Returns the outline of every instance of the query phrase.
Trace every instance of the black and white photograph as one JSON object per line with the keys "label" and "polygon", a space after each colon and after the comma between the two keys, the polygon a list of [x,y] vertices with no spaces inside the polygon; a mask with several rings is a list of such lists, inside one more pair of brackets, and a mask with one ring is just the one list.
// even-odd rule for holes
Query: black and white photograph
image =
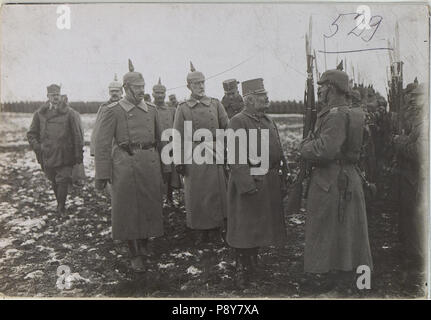
{"label": "black and white photograph", "polygon": [[[2,3],[0,14],[0,299],[32,298],[151,299],[429,299],[430,254],[429,174],[430,10],[428,2],[197,2],[83,3]],[[181,304],[169,312],[174,315],[221,313],[227,310],[182,309]],[[250,305],[239,313],[259,314],[258,307]]]}

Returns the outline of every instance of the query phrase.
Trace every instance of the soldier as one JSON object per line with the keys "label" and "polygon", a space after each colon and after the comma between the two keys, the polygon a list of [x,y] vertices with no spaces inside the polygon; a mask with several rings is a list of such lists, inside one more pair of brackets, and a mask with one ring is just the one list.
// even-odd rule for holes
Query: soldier
{"label": "soldier", "polygon": [[409,93],[408,105],[404,113],[404,117],[409,133],[407,134],[396,135],[393,142],[397,155],[400,174],[400,193],[399,232],[402,250],[403,261],[408,268],[416,272],[422,270],[426,256],[426,233],[425,226],[427,225],[426,216],[426,206],[423,201],[426,201],[426,178],[427,174],[426,163],[422,157],[428,153],[426,148],[428,144],[426,126],[426,108],[426,91],[424,85],[420,84],[412,89]]}
{"label": "soldier", "polygon": [[178,105],[178,102],[175,94],[171,94],[170,96],[169,94],[169,103],[170,107],[172,107],[176,109]]}
{"label": "soldier", "polygon": [[79,126],[71,108],[61,102],[60,85],[53,84],[47,87],[47,91],[48,101],[35,112],[27,137],[31,147],[34,151],[41,166],[46,175],[51,182],[54,193],[57,200],[57,212],[61,215],[65,214],[66,210],[65,204],[67,199],[68,187],[72,180],[72,169],[75,164],[79,164],[83,162],[83,143],[79,130]]}
{"label": "soldier", "polygon": [[[196,244],[209,241],[210,236],[210,230],[212,230],[211,235],[218,236],[226,215],[226,207],[227,203],[226,192],[226,179],[223,165],[215,164],[197,164],[192,159],[191,164],[179,164],[175,167],[179,173],[184,176],[184,185],[187,226],[194,231]],[[222,105],[217,99],[205,96],[205,78],[203,73],[196,71],[191,63],[191,71],[187,76],[187,86],[192,93],[189,99],[179,104],[175,114],[174,127],[181,135],[181,140],[185,145],[190,142],[184,140],[184,130],[186,121],[191,122],[192,128],[192,134],[199,129],[207,129],[211,131],[213,137],[216,137],[216,129],[225,129],[228,124],[228,117]],[[193,142],[194,149],[199,142]],[[206,151],[213,152],[213,149]]]}
{"label": "soldier", "polygon": [[98,131],[100,124],[100,120],[103,113],[106,109],[106,106],[118,101],[122,98],[123,90],[122,83],[117,80],[117,76],[115,73],[114,81],[109,84],[109,92],[110,98],[106,103],[101,104],[97,112],[96,119],[91,136],[90,147],[90,155],[94,157],[95,151],[95,145],[96,135]]}
{"label": "soldier", "polygon": [[352,105],[351,109],[353,113],[357,113],[359,117],[364,117],[365,120],[364,125],[364,133],[362,146],[360,155],[360,159],[358,165],[360,169],[364,172],[364,176],[368,182],[375,182],[376,166],[376,161],[374,144],[370,127],[370,117],[366,107],[361,101],[361,95],[358,89],[353,89],[351,93]]}
{"label": "soldier", "polygon": [[[166,87],[161,84],[161,79],[159,78],[159,83],[153,86],[153,96],[155,105],[156,105],[159,117],[161,129],[162,131],[172,129],[175,115],[175,108],[165,105]],[[167,200],[168,204],[173,204],[172,194],[173,192],[173,188],[177,189],[181,187],[181,181],[179,176],[175,169],[174,164],[170,165],[172,166],[168,166],[169,170],[165,175],[166,186],[167,190]]]}
{"label": "soldier", "polygon": [[[282,245],[286,238],[282,201],[284,186],[284,180],[280,174],[284,157],[276,125],[270,117],[264,114],[269,106],[268,96],[263,85],[263,79],[254,79],[242,82],[242,88],[245,104],[244,109],[230,120],[229,127],[234,130],[246,129],[248,140],[250,129],[259,130],[263,129],[269,131],[269,140],[264,141],[269,143],[269,169],[265,175],[251,175],[250,169],[253,165],[236,163],[229,165],[231,169],[229,178],[228,189],[227,243],[236,250],[237,280],[239,285],[244,285],[249,281],[250,277],[257,266],[258,247]],[[261,150],[260,137],[257,137],[257,150]],[[238,142],[235,150],[239,150]]]}
{"label": "soldier", "polygon": [[[408,113],[408,109],[412,106],[410,104],[412,96],[412,91],[417,88],[418,84],[417,79],[414,79],[416,80],[412,83],[407,84],[406,88],[404,89],[403,96],[403,101],[402,110],[400,110],[401,116],[405,113],[409,114]],[[403,118],[402,116],[402,123],[401,127],[405,134],[408,134],[411,128],[408,128],[408,121],[405,121],[405,117]]]}
{"label": "soldier", "polygon": [[161,146],[160,137],[161,133],[158,115],[155,105],[143,101],[145,84],[142,74],[134,71],[133,65],[129,59],[129,72],[123,76],[123,86],[126,94],[124,98],[108,105],[100,120],[100,127],[96,136],[95,147],[96,188],[102,190],[110,180],[112,184],[112,236],[114,240],[127,240],[130,252],[132,269],[137,272],[145,271],[146,259],[149,253],[147,238],[163,236],[162,205],[162,171],[159,150]]}
{"label": "soldier", "polygon": [[225,93],[221,101],[221,102],[225,109],[230,120],[234,115],[239,113],[243,109],[244,105],[243,99],[239,93],[238,88],[238,84],[239,82],[235,79],[231,79],[223,81],[223,86]]}
{"label": "soldier", "polygon": [[323,109],[318,113],[314,133],[302,142],[300,148],[301,156],[313,164],[307,203],[307,215],[305,235],[304,271],[310,273],[326,274],[332,271],[338,271],[333,279],[338,281],[336,288],[341,289],[347,279],[352,276],[352,272],[360,265],[365,265],[372,269],[372,259],[370,249],[364,196],[361,179],[354,166],[358,162],[362,143],[364,119],[356,117],[351,115],[345,98],[348,92],[348,77],[345,72],[337,70],[325,71],[319,81],[318,97]]}
{"label": "soldier", "polygon": [[[120,100],[123,94],[123,90],[122,83],[118,81],[116,73],[113,80],[108,86],[110,98],[107,102],[101,104],[97,112],[96,118],[90,140],[90,155],[94,157],[95,153],[95,146],[96,136],[100,127],[100,122],[103,114],[107,109],[106,107],[111,104]],[[110,197],[112,197],[112,188],[110,182],[107,182],[105,190]]]}

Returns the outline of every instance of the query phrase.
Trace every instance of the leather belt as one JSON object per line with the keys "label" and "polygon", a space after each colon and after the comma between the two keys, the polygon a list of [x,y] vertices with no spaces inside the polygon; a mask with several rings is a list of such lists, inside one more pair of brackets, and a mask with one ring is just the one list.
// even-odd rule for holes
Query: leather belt
{"label": "leather belt", "polygon": [[144,144],[140,143],[133,143],[129,144],[129,145],[132,150],[138,149],[147,150],[156,147],[156,142],[151,142],[153,143],[148,143]]}

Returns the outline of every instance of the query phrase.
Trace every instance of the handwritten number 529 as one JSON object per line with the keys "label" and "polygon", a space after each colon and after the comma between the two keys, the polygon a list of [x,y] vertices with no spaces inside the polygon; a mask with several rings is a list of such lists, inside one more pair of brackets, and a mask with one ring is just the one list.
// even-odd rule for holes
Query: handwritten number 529
{"label": "handwritten number 529", "polygon": [[[352,34],[358,37],[362,35],[365,29],[373,29],[371,35],[367,38],[364,36],[360,38],[364,41],[368,42],[373,38],[383,20],[383,16],[377,15],[370,17],[363,13],[346,13],[344,14],[339,14],[337,18],[333,21],[331,25],[331,30],[333,26],[336,29],[332,33],[328,35],[324,34],[324,38],[330,38],[334,36],[339,31],[339,27],[341,23],[340,18],[346,16],[354,16],[354,18],[357,22],[356,26],[352,30],[347,33],[347,37]],[[365,20],[369,19],[369,21]],[[363,19],[362,20],[357,19]]]}

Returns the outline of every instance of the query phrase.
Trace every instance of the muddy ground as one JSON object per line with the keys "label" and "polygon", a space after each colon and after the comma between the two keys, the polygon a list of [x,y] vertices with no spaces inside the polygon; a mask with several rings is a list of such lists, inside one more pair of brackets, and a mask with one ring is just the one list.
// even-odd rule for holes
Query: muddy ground
{"label": "muddy ground", "polygon": [[[68,199],[68,215],[60,217],[56,214],[56,202],[52,191],[25,139],[25,133],[32,115],[0,113],[0,296],[43,297],[213,297],[217,298],[238,297],[329,298],[340,297],[340,294],[323,295],[319,292],[323,279],[304,276],[303,268],[305,211],[297,215],[286,215],[288,240],[284,248],[265,248],[260,251],[260,270],[246,289],[237,287],[234,281],[234,252],[221,241],[198,247],[194,246],[185,224],[185,212],[180,193],[175,193],[175,206],[164,206],[165,236],[151,241],[150,245],[154,253],[149,259],[149,271],[144,275],[137,275],[130,271],[126,244],[111,240],[110,200],[105,193],[96,191],[94,187],[94,164],[86,145],[84,162],[87,178],[81,186],[74,185]],[[396,212],[389,209],[384,200],[373,204],[368,213],[369,221],[369,231],[374,267],[370,290],[354,290],[341,294],[347,298],[418,298],[424,295],[419,281],[412,281],[401,262],[396,232]],[[281,135],[286,152],[291,152],[300,139],[300,117],[277,117]],[[68,277],[70,289],[64,287],[63,275],[57,276],[59,266],[66,266],[70,272]],[[88,142],[94,115],[83,115],[83,121]]]}

